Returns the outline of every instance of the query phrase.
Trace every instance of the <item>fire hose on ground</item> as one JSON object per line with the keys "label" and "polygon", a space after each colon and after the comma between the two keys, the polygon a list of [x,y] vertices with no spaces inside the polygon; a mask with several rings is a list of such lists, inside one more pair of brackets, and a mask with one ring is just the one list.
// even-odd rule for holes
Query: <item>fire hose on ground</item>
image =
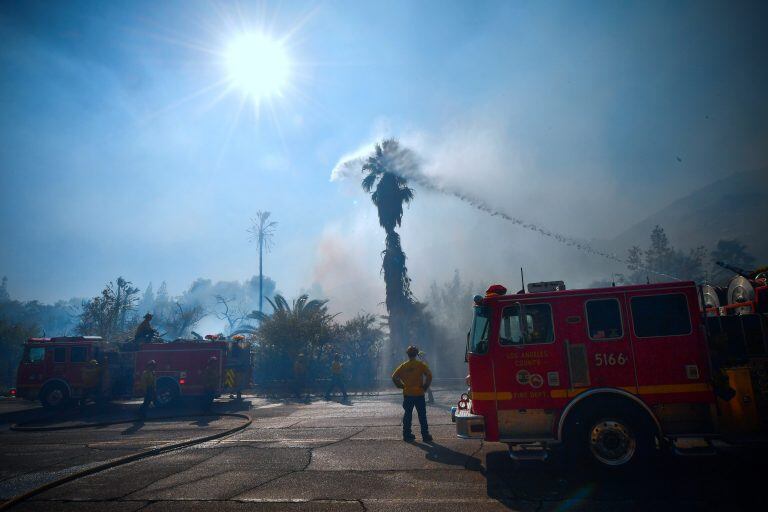
{"label": "fire hose on ground", "polygon": [[[235,413],[212,413],[193,415],[197,417],[231,417],[245,420],[242,424],[224,431],[209,435],[147,450],[131,455],[108,461],[54,480],[12,498],[0,505],[0,512],[7,510],[28,499],[44,492],[81,478],[130,463],[188,447],[226,437],[241,431],[251,425],[252,419],[247,414]],[[11,426],[10,430],[24,432],[41,432],[101,427],[120,424],[136,423],[137,419],[102,422],[75,425],[53,426],[27,427],[17,424]],[[186,415],[167,416],[143,420],[151,422],[179,418],[188,418],[192,415]]]}

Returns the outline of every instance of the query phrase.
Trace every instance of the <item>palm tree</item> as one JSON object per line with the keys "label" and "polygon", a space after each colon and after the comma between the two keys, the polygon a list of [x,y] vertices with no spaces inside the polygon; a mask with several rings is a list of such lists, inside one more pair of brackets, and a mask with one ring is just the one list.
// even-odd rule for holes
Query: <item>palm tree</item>
{"label": "palm tree", "polygon": [[326,318],[329,320],[336,316],[327,314],[327,306],[328,300],[309,299],[307,294],[303,294],[296,299],[292,301],[292,306],[288,304],[287,300],[280,294],[275,294],[274,301],[266,297],[266,299],[273,308],[273,312],[270,316],[260,311],[254,311],[248,316],[262,322],[269,319],[274,321],[279,318],[283,318],[301,321],[304,320]]}
{"label": "palm tree", "polygon": [[[336,315],[329,314],[327,310],[328,300],[308,300],[308,295],[304,294],[292,301],[291,306],[282,294],[275,294],[274,299],[264,297],[272,307],[273,311],[270,315],[260,311],[252,311],[246,318],[258,320],[263,332],[269,330],[267,323],[276,326],[277,330],[286,331],[288,324],[297,325],[312,323],[322,326],[328,325]],[[251,325],[242,325],[231,334],[249,334],[253,335],[259,333],[259,328]]]}
{"label": "palm tree", "polygon": [[251,233],[251,239],[256,241],[259,246],[259,312],[263,312],[263,253],[265,249],[268,253],[273,244],[274,232],[278,222],[268,221],[272,212],[259,210],[255,219],[251,219],[252,225],[248,231]]}
{"label": "palm tree", "polygon": [[413,190],[408,187],[408,181],[402,174],[401,166],[413,160],[409,150],[400,147],[396,139],[385,139],[380,144],[376,144],[374,152],[368,157],[362,166],[362,170],[365,175],[361,184],[364,191],[371,194],[371,199],[378,211],[379,224],[385,231],[385,247],[382,266],[386,291],[386,305],[389,316],[390,337],[394,347],[403,347],[406,341],[408,319],[413,308],[414,301],[410,288],[410,280],[407,275],[406,258],[401,246],[400,237],[395,228],[401,226],[404,205],[410,203],[414,197]]}

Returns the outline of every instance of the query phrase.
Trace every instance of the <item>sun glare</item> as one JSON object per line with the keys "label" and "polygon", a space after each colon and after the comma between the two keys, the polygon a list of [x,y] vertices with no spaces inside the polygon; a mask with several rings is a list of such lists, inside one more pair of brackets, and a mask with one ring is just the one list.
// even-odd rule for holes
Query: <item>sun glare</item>
{"label": "sun glare", "polygon": [[289,82],[291,71],[291,63],[289,55],[281,42],[260,33],[249,33],[241,35],[232,41],[228,47],[225,54],[228,77],[231,85],[239,89],[257,103],[264,99],[281,94]]}

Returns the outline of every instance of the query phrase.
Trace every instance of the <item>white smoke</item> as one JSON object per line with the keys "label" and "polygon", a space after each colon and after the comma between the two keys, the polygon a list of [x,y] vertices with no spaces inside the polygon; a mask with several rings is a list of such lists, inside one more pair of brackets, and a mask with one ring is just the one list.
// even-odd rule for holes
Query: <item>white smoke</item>
{"label": "white smoke", "polygon": [[[521,215],[551,209],[567,217],[568,203],[584,204],[583,198],[598,195],[607,208],[596,214],[604,217],[617,194],[604,185],[605,180],[595,180],[598,184],[584,190],[579,183],[569,184],[561,197],[557,197],[558,185],[552,186],[548,195],[557,202],[537,201],[525,197],[526,193],[541,193],[541,177],[525,171],[524,160],[511,151],[498,151],[503,144],[498,135],[490,131],[480,133],[466,132],[453,133],[441,140],[436,140],[422,133],[410,133],[401,138],[401,151],[392,157],[390,168],[395,169],[418,188],[457,199],[490,216],[499,218],[521,228],[597,259],[607,260],[624,268],[628,262],[620,255],[595,247],[585,239],[565,234],[550,228],[540,221],[526,218]],[[374,149],[376,141],[371,141],[341,158],[331,172],[331,181],[361,177],[361,166]],[[476,191],[487,187],[476,185],[490,182],[493,188],[485,193],[490,197],[498,197],[500,192],[513,200],[497,203],[511,205],[501,207]],[[467,182],[467,177],[472,175],[481,177]],[[660,274],[675,280],[675,276]],[[587,219],[588,210],[582,215]]]}

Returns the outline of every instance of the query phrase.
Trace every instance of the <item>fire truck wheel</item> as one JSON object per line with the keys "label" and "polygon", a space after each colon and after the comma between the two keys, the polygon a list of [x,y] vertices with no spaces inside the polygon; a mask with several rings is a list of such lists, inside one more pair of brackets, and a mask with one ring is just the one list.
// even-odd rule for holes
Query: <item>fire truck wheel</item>
{"label": "fire truck wheel", "polygon": [[568,441],[572,458],[578,460],[587,460],[600,469],[625,471],[643,466],[649,462],[653,453],[654,443],[653,430],[643,416],[630,407],[614,405],[601,411],[584,411],[572,425],[572,431]]}
{"label": "fire truck wheel", "polygon": [[170,406],[176,402],[179,396],[179,392],[178,385],[173,381],[166,379],[162,379],[157,383],[156,392],[155,405],[161,408]]}
{"label": "fire truck wheel", "polygon": [[44,387],[40,394],[40,401],[44,407],[53,409],[62,407],[69,401],[69,394],[67,388],[63,384],[57,383],[51,383]]}

